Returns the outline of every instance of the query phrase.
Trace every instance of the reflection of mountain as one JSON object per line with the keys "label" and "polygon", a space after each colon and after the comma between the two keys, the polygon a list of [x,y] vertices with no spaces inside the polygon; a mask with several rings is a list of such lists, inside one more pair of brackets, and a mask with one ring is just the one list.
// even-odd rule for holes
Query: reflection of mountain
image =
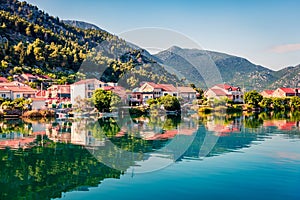
{"label": "reflection of mountain", "polygon": [[[119,119],[118,124],[115,119],[109,118],[97,121],[91,120],[81,120],[70,122],[21,123],[22,121],[0,121],[1,133],[0,143],[25,139],[34,139],[28,142],[30,148],[16,150],[0,149],[0,199],[20,199],[24,197],[31,199],[47,199],[60,197],[62,192],[73,190],[88,190],[88,187],[96,186],[103,180],[107,178],[120,178],[121,174],[134,168],[135,172],[142,168],[145,163],[155,167],[168,164],[183,159],[202,159],[202,155],[210,157],[247,148],[257,141],[263,141],[270,134],[270,130],[283,134],[287,133],[288,136],[299,137],[299,131],[289,131],[298,129],[296,120],[288,119],[270,119],[262,121],[260,117],[255,115],[247,117],[218,116],[202,118],[198,121],[188,117],[175,118],[165,117],[139,118],[129,122],[129,118]],[[55,142],[46,137],[59,141],[78,144],[77,145]],[[46,131],[40,130],[47,125]],[[152,132],[151,137],[143,132],[148,133]],[[37,134],[42,132],[43,138]]]}

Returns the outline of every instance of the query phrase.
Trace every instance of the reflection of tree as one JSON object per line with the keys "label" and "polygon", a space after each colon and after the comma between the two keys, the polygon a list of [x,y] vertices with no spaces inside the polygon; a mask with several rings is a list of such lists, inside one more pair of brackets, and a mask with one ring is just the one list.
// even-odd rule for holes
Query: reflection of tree
{"label": "reflection of tree", "polygon": [[254,115],[250,116],[245,116],[245,119],[244,124],[246,128],[258,128],[262,126],[263,122],[263,120],[262,119],[257,116],[259,115]]}
{"label": "reflection of tree", "polygon": [[68,144],[56,144],[52,143],[47,147],[35,147],[29,150],[24,151],[18,150],[19,151],[3,150],[0,151],[0,165],[1,169],[0,176],[0,199],[48,199],[61,197],[61,193],[67,191],[75,189],[81,186],[97,186],[102,179],[109,178],[120,178],[121,172],[110,168],[98,162],[88,151],[81,147]]}

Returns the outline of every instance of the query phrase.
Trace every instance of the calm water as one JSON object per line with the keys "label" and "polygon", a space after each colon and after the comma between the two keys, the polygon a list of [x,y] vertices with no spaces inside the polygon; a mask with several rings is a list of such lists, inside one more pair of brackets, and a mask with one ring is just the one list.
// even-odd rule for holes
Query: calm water
{"label": "calm water", "polygon": [[108,118],[99,120],[87,119],[64,121],[46,120],[42,121],[0,120],[0,199],[151,199],[300,199],[300,141],[299,114],[263,114],[248,116],[211,115],[207,116],[156,116],[131,119],[130,117]]}

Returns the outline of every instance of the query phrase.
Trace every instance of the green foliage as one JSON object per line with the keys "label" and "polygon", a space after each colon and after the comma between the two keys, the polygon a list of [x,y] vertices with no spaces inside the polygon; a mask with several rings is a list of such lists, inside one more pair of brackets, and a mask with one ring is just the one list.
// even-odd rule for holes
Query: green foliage
{"label": "green foliage", "polygon": [[101,112],[111,112],[115,106],[117,106],[118,103],[120,103],[120,97],[119,97],[111,91],[107,91],[102,89],[97,89],[93,94],[92,99],[94,106]]}
{"label": "green foliage", "polygon": [[163,96],[158,99],[158,102],[163,105],[165,110],[170,111],[179,111],[181,108],[180,103],[177,97],[169,95],[165,95],[167,96]]}
{"label": "green foliage", "polygon": [[244,95],[244,99],[245,103],[252,105],[256,107],[258,106],[260,101],[262,101],[263,98],[262,95],[257,92],[258,91],[253,90],[252,91],[246,92]]}

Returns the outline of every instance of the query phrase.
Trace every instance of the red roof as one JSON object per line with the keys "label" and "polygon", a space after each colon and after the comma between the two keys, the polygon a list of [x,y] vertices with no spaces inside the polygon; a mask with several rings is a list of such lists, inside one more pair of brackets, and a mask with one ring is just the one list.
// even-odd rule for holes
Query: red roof
{"label": "red roof", "polygon": [[40,89],[38,92],[37,90],[36,96],[38,97],[42,97],[46,96],[46,92],[48,92],[46,90],[42,90],[42,92]]}
{"label": "red roof", "polygon": [[21,87],[15,86],[0,86],[0,90],[2,91],[6,91],[21,92],[36,92],[36,90],[35,90],[30,87],[26,86],[19,86]]}
{"label": "red roof", "polygon": [[215,93],[216,96],[226,96],[227,95],[226,92],[225,92],[221,89],[210,89],[211,91]]}
{"label": "red roof", "polygon": [[27,73],[23,75],[27,76],[29,78],[35,78],[37,77],[31,74]]}
{"label": "red roof", "polygon": [[97,81],[102,83],[104,83],[95,78],[92,79],[89,79],[81,80],[77,82],[76,82],[72,85],[78,85],[85,84],[91,82],[97,82]]}
{"label": "red roof", "polygon": [[228,90],[229,88],[233,88],[229,85],[225,84],[219,84],[215,85],[215,86]]}
{"label": "red roof", "polygon": [[171,92],[175,92],[178,90],[171,84],[157,84],[157,87],[160,88],[161,88],[165,91]]}
{"label": "red roof", "polygon": [[3,82],[1,83],[6,82],[4,83],[10,82],[4,77],[0,77],[0,82]]}
{"label": "red roof", "polygon": [[265,90],[262,92],[264,92],[269,95],[273,94],[274,90]]}
{"label": "red roof", "polygon": [[286,93],[290,93],[294,94],[295,92],[296,91],[292,88],[278,88],[281,90]]}

